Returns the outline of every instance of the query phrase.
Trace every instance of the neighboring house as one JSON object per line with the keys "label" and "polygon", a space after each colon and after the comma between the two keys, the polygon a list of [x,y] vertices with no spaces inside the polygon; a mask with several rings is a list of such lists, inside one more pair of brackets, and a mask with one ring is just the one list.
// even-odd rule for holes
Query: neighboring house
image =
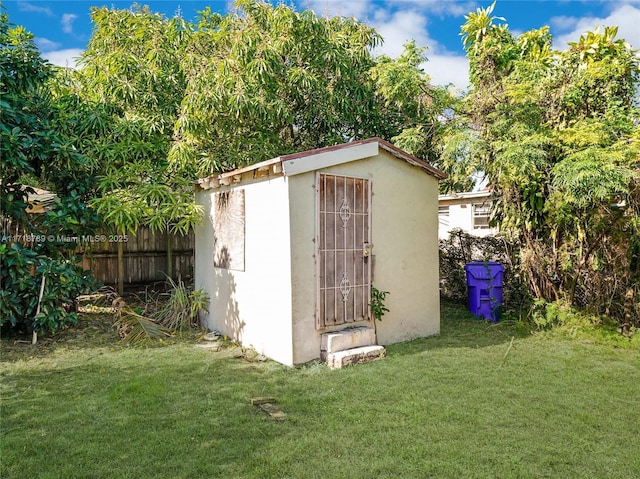
{"label": "neighboring house", "polygon": [[[56,194],[46,190],[26,185],[21,185],[20,190],[27,192],[27,207],[25,211],[30,214],[40,214],[50,210],[53,206],[56,198]],[[22,231],[16,228],[11,217],[0,214],[0,235],[4,236],[9,235],[19,235],[21,236],[33,233],[30,231]]]}
{"label": "neighboring house", "polygon": [[26,211],[29,213],[43,213],[51,209],[55,201],[57,195],[49,191],[34,187],[32,187],[35,193],[28,193],[28,200],[29,206]]}
{"label": "neighboring house", "polygon": [[477,236],[485,236],[497,233],[497,229],[489,226],[491,199],[491,190],[482,190],[473,192],[455,193],[444,195],[440,195],[438,198],[439,239],[444,239],[448,238],[450,231],[459,228],[470,234]]}
{"label": "neighboring house", "polygon": [[[287,365],[304,363],[321,357],[329,333],[361,326],[369,343],[387,344],[438,334],[440,327],[437,214],[438,180],[447,177],[441,171],[379,138],[365,140],[279,157],[230,172],[201,179],[196,182],[196,202],[204,207],[205,221],[195,229],[195,287],[205,290],[210,296],[209,312],[201,318],[208,328],[217,330],[243,345]],[[372,283],[379,290],[389,292],[384,305],[389,309],[381,321],[372,320],[369,304]]]}

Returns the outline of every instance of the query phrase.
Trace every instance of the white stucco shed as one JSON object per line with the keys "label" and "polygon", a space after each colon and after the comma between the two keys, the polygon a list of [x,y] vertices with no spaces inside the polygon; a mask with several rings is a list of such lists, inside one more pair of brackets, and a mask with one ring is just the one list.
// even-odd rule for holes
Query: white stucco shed
{"label": "white stucco shed", "polygon": [[375,324],[378,343],[383,345],[438,334],[440,325],[438,249],[438,180],[447,177],[441,171],[378,137],[330,147],[283,156],[233,171],[200,179],[196,184],[196,202],[204,207],[205,220],[195,231],[195,286],[206,291],[210,297],[209,313],[201,318],[208,328],[218,330],[243,345],[287,365],[304,363],[320,357],[322,334],[356,326],[373,326],[369,303],[371,285],[389,293],[385,302],[389,312]]}

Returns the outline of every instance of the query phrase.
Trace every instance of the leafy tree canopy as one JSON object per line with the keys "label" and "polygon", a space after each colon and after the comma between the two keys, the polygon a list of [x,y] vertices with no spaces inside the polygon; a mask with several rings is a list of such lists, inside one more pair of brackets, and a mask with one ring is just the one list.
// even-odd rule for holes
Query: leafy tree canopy
{"label": "leafy tree canopy", "polygon": [[191,28],[180,18],[167,19],[145,7],[134,6],[131,10],[112,10],[104,7],[91,9],[94,31],[87,49],[80,60],[81,70],[74,74],[69,86],[81,100],[87,121],[80,133],[86,153],[95,160],[100,169],[98,194],[92,203],[104,222],[120,231],[135,232],[140,224],[159,230],[171,229],[185,232],[199,219],[199,211],[193,203],[191,175],[171,170],[167,157],[172,142],[174,126],[184,94],[186,81],[179,60],[184,50]]}
{"label": "leafy tree canopy", "polygon": [[[57,95],[54,68],[41,58],[29,32],[10,23],[5,11],[0,10],[0,146],[0,235],[0,324],[2,328],[38,331],[53,330],[76,318],[70,308],[75,297],[92,286],[91,277],[78,266],[69,252],[69,244],[56,241],[60,237],[92,234],[97,221],[95,213],[85,205],[93,188],[91,159],[79,151],[73,131],[72,114],[66,108],[66,100]],[[32,186],[45,187],[57,195],[52,206],[45,214],[29,215],[28,195],[35,193]]]}
{"label": "leafy tree canopy", "polygon": [[170,157],[176,165],[194,165],[199,175],[231,169],[286,153],[329,145],[376,134],[381,122],[375,107],[375,90],[368,74],[374,63],[369,51],[380,42],[380,37],[373,29],[350,18],[320,18],[310,11],[297,12],[282,4],[274,7],[266,3],[243,0],[235,3],[239,11],[223,16],[205,10],[201,15],[182,60],[187,83],[176,135]]}
{"label": "leafy tree canopy", "polygon": [[494,189],[496,199],[495,218],[503,230],[514,234],[522,241],[525,271],[531,287],[537,296],[550,301],[563,300],[575,305],[591,307],[599,312],[622,315],[625,294],[636,294],[640,277],[640,189],[640,150],[637,107],[633,103],[639,80],[638,56],[624,40],[616,39],[617,28],[609,27],[586,33],[565,51],[553,51],[548,27],[514,37],[505,24],[498,24],[492,6],[468,15],[462,29],[463,40],[470,61],[473,90],[466,100],[466,109],[474,139],[472,153]]}

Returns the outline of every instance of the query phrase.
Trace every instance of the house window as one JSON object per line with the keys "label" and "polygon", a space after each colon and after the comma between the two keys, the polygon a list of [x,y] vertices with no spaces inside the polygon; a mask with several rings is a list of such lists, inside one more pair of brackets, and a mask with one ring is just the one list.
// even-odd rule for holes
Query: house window
{"label": "house window", "polygon": [[446,206],[439,206],[438,210],[438,214],[439,224],[443,226],[448,226],[449,224],[449,207],[448,205]]}
{"label": "house window", "polygon": [[489,229],[490,209],[489,205],[479,204],[473,204],[473,229]]}

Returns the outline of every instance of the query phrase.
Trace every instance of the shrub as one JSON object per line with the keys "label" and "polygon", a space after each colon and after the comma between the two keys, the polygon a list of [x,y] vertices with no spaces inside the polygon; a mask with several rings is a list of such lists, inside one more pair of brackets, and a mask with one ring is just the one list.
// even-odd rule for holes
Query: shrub
{"label": "shrub", "polygon": [[14,242],[0,244],[0,255],[2,259],[0,267],[0,326],[4,332],[9,330],[24,333],[33,331],[45,333],[54,331],[66,325],[77,321],[75,301],[79,295],[94,290],[97,286],[93,277],[89,271],[85,271],[77,265],[74,258],[52,258],[40,254],[29,248]]}
{"label": "shrub", "polygon": [[187,329],[199,325],[198,315],[200,311],[208,311],[209,297],[202,289],[194,290],[192,286],[188,286],[180,279],[176,282],[169,277],[166,284],[170,287],[166,293],[145,295],[143,307],[133,308],[127,304],[123,298],[117,297],[112,304],[116,313],[116,321],[115,325],[118,329],[118,334],[126,341],[134,343],[148,343]]}
{"label": "shrub", "polygon": [[585,340],[620,347],[640,350],[640,335],[637,328],[632,326],[628,328],[620,327],[618,322],[608,317],[589,313],[575,309],[565,302],[547,302],[543,300],[536,300],[531,310],[531,319],[533,323],[539,330],[550,331],[556,335]]}

